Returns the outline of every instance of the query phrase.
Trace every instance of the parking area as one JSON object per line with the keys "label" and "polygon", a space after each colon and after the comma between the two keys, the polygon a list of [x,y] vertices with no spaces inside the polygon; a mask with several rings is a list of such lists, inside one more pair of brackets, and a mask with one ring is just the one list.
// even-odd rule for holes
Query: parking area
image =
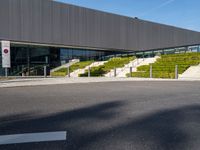
{"label": "parking area", "polygon": [[50,150],[62,150],[66,149],[75,150],[150,150],[198,150],[200,146],[200,82],[196,81],[126,81],[117,82],[82,83],[59,85],[45,85],[26,87],[0,88],[0,140],[2,135],[7,135],[31,133],[58,132],[62,131],[67,133],[65,140],[28,143],[24,144],[14,144],[0,145],[0,149],[5,150],[21,150],[25,149]]}

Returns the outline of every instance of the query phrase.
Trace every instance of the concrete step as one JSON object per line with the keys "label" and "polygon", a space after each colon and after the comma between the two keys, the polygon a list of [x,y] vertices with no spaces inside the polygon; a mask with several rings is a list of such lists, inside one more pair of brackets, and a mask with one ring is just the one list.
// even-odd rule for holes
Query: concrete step
{"label": "concrete step", "polygon": [[70,63],[62,64],[62,65],[51,70],[50,71],[50,72],[54,72],[62,68],[66,68],[78,62],[80,62],[80,60],[78,59],[74,59],[69,62]]}
{"label": "concrete step", "polygon": [[180,80],[181,79],[185,79],[189,78],[193,79],[191,78],[196,79],[200,79],[200,65],[196,66],[192,66],[187,69],[183,74],[179,75]]}
{"label": "concrete step", "polygon": [[[144,59],[142,58],[136,59],[132,61],[128,64],[127,64],[122,68],[117,68],[116,71],[117,77],[126,77],[126,74],[130,72],[130,67],[132,67],[132,72],[136,72],[137,71],[137,67],[144,65],[150,65],[148,64],[153,63],[159,58],[157,55],[156,57],[150,58],[144,58]],[[111,70],[111,71],[104,76],[108,77],[114,77],[114,70]]]}

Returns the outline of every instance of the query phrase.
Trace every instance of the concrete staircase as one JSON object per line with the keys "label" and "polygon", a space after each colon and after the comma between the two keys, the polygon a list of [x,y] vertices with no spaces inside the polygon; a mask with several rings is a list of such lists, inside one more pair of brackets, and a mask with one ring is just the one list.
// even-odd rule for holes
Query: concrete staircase
{"label": "concrete staircase", "polygon": [[[135,66],[140,63],[143,62],[143,59],[136,59],[132,61],[128,64],[127,64],[122,68],[116,68],[116,73],[117,77],[126,77],[126,74],[130,71],[130,67]],[[105,77],[114,77],[114,69],[111,70],[111,71],[106,74],[105,73]]]}
{"label": "concrete staircase", "polygon": [[82,74],[86,72],[89,68],[90,66],[90,68],[93,67],[97,67],[102,65],[108,61],[98,61],[100,62],[95,62],[88,66],[82,69],[75,70],[74,72],[70,73],[70,77],[79,77],[79,74]]}
{"label": "concrete staircase", "polygon": [[200,79],[200,64],[197,66],[192,66],[187,69],[183,74],[179,75],[179,79]]}
{"label": "concrete staircase", "polygon": [[[144,65],[150,65],[148,64],[153,63],[159,58],[157,55],[156,57],[150,58],[142,58],[136,59],[132,61],[128,64],[127,64],[122,68],[116,68],[116,77],[126,77],[126,74],[130,72],[130,67],[132,67],[132,72],[136,72],[137,71],[137,67]],[[114,69],[110,71],[110,72],[104,75],[107,77],[114,77]]]}
{"label": "concrete staircase", "polygon": [[50,72],[54,72],[62,68],[66,68],[78,62],[80,62],[80,60],[78,59],[74,59],[72,60],[68,63],[62,65],[51,70],[50,71]]}

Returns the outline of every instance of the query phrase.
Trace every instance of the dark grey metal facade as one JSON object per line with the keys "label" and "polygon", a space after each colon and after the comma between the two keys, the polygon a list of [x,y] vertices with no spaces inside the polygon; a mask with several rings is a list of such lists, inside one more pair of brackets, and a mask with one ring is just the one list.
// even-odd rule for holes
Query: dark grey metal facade
{"label": "dark grey metal facade", "polygon": [[200,33],[174,27],[131,18],[112,14],[66,4],[56,2],[49,0],[0,0],[0,40],[7,40],[23,42],[30,42],[48,44],[55,44],[68,46],[97,48],[123,50],[145,50],[165,48],[182,46],[200,44]]}

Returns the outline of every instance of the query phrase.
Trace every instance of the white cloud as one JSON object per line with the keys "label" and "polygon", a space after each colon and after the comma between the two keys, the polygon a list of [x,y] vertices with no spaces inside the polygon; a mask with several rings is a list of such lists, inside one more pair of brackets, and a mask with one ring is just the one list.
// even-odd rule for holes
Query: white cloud
{"label": "white cloud", "polygon": [[159,9],[175,1],[176,0],[168,0],[163,3],[145,12],[139,15],[139,17],[144,16]]}

